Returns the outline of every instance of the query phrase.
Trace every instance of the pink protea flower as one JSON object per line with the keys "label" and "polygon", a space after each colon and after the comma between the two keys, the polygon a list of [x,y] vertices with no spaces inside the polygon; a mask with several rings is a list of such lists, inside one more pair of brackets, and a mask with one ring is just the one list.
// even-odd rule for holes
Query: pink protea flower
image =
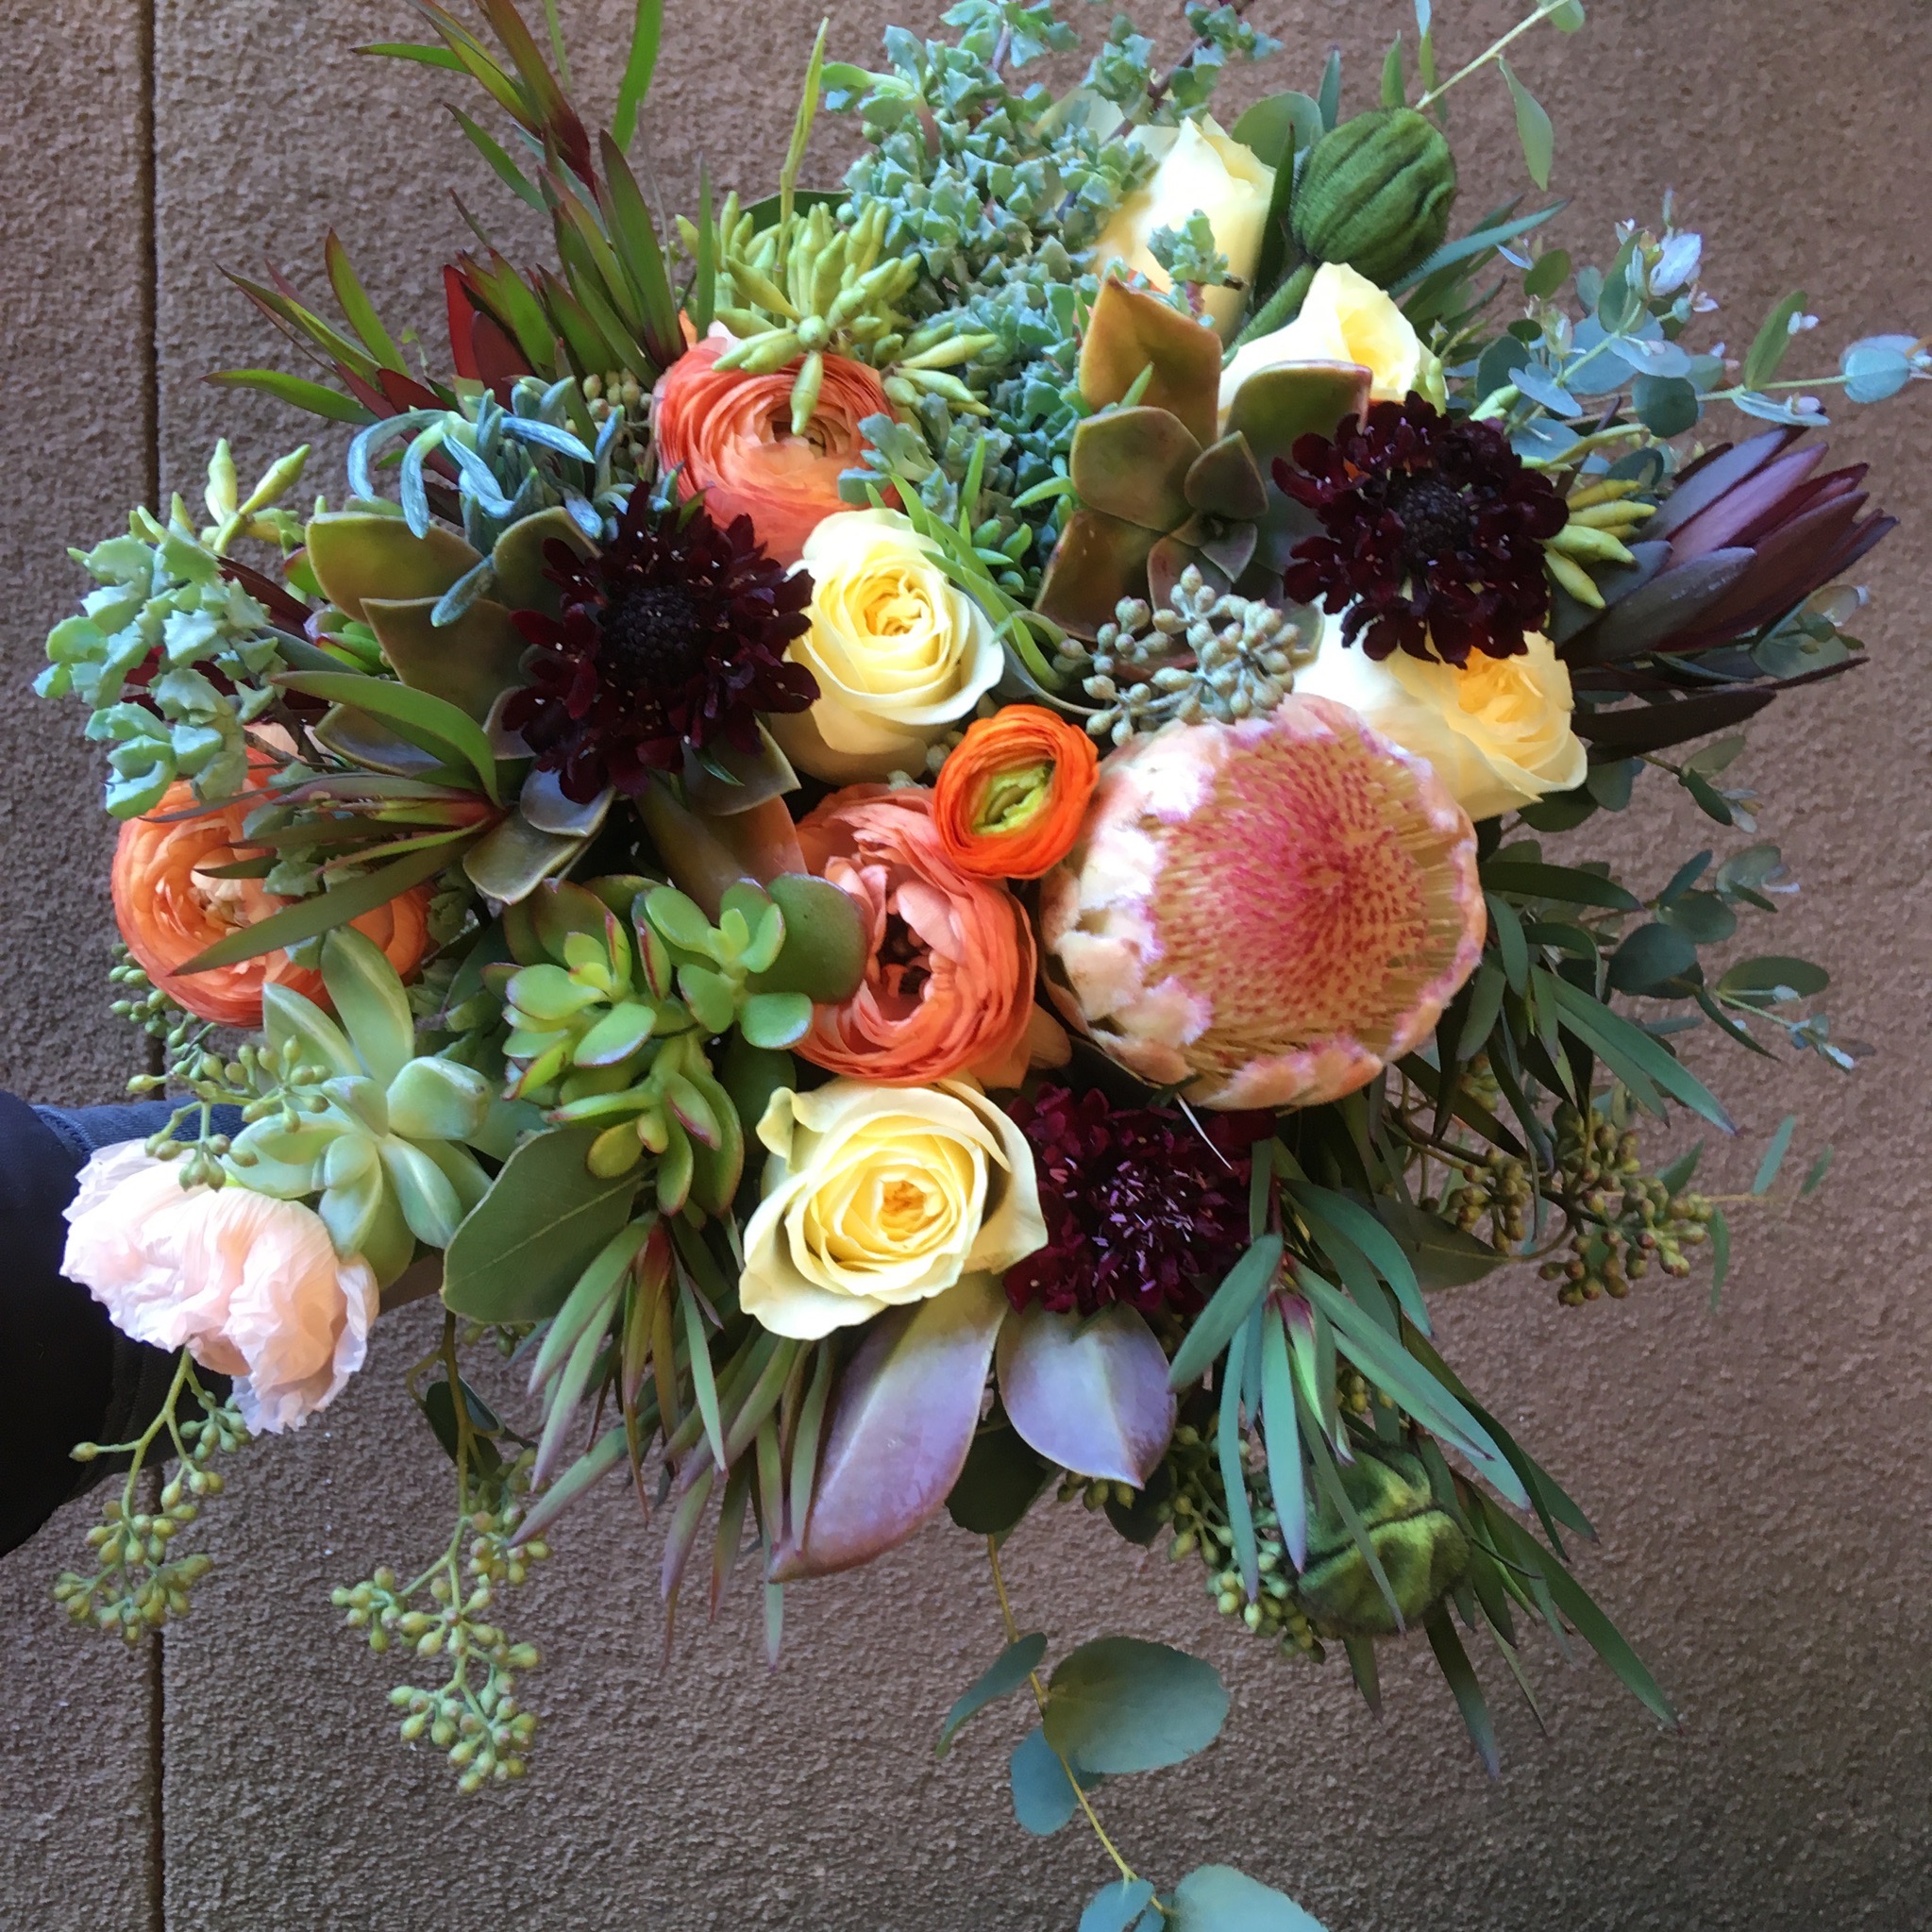
{"label": "pink protea flower", "polygon": [[1173,725],[1106,758],[1079,843],[1042,884],[1040,921],[1050,985],[1062,1007],[1112,1057],[1145,1080],[1218,1109],[1323,1103],[1355,1089],[1424,1040],[1478,960],[1486,926],[1471,825],[1425,762],[1386,741],[1345,706],[1306,695],[1287,697],[1271,714],[1233,724]]}

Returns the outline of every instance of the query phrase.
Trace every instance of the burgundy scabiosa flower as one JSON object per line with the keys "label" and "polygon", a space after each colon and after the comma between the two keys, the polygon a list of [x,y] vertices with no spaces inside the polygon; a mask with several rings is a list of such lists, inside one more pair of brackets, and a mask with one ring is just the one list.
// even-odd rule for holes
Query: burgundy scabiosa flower
{"label": "burgundy scabiosa flower", "polygon": [[1047,1244],[1008,1271],[1004,1285],[1016,1309],[1037,1300],[1050,1311],[1090,1313],[1117,1301],[1151,1314],[1164,1307],[1189,1314],[1203,1302],[1196,1278],[1223,1274],[1247,1245],[1250,1147],[1267,1129],[1265,1116],[1218,1115],[1203,1122],[1199,1132],[1185,1117],[1147,1108],[1113,1107],[1098,1089],[1081,1093],[1050,1086],[1009,1108],[1033,1149],[1040,1203],[1049,1232]]}
{"label": "burgundy scabiosa flower", "polygon": [[1563,529],[1568,514],[1561,496],[1548,480],[1527,469],[1493,423],[1451,419],[1413,392],[1403,403],[1380,402],[1342,423],[1333,439],[1304,435],[1275,466],[1275,480],[1287,496],[1316,513],[1323,531],[1296,545],[1283,585],[1288,598],[1345,614],[1342,636],[1380,661],[1399,648],[1462,667],[1472,649],[1496,658],[1523,653],[1525,632],[1544,626],[1551,600],[1541,545]]}
{"label": "burgundy scabiosa flower", "polygon": [[642,488],[634,492],[614,541],[594,558],[580,558],[558,541],[546,546],[546,574],[563,593],[560,616],[519,611],[515,620],[532,648],[527,660],[530,683],[507,700],[502,722],[524,736],[542,769],[557,771],[565,796],[586,803],[609,786],[635,797],[652,770],[679,771],[686,754],[718,743],[743,753],[758,749],[758,714],[804,710],[818,694],[810,669],[785,660],[786,646],[809,628],[810,577],[787,571],[760,547],[748,516],[721,527],[696,498],[677,506],[653,502]]}

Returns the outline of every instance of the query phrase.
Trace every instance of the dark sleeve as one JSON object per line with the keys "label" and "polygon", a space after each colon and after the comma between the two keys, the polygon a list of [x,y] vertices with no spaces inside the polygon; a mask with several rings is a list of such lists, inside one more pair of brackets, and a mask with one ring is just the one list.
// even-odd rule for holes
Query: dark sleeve
{"label": "dark sleeve", "polygon": [[137,1434],[157,1412],[172,1378],[174,1355],[130,1340],[114,1328],[100,1303],[59,1272],[68,1226],[61,1212],[75,1195],[79,1170],[95,1149],[156,1133],[174,1111],[166,1101],[72,1110],[34,1107],[0,1092],[0,1363],[5,1363],[5,1394],[0,1396],[0,1554],[27,1539],[60,1504],[82,1492],[125,1458],[76,1464],[68,1453],[77,1441],[120,1441]]}

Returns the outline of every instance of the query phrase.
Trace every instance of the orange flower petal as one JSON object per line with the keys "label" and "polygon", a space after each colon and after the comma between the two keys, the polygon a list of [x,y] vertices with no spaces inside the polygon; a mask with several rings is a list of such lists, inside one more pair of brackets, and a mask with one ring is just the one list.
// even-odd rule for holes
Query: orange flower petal
{"label": "orange flower petal", "polygon": [[865,416],[892,412],[880,379],[870,368],[848,359],[828,354],[820,396],[804,437],[790,433],[793,367],[767,375],[719,371],[715,365],[729,340],[714,334],[685,353],[660,378],[654,397],[654,429],[660,464],[666,471],[680,464],[690,486],[704,489],[709,512],[722,525],[748,514],[765,551],[785,564],[797,563],[810,532],[824,517],[852,508],[838,497],[838,475],[856,465],[866,445],[858,426]]}
{"label": "orange flower petal", "polygon": [[[242,845],[243,824],[257,801],[238,800],[191,818],[158,822],[195,804],[192,787],[185,781],[171,787],[155,809],[156,817],[128,820],[121,828],[111,871],[111,893],[117,924],[129,951],[158,988],[187,1012],[224,1026],[251,1029],[261,1025],[261,987],[271,982],[287,985],[327,1009],[329,1004],[318,971],[295,966],[282,950],[183,977],[176,969],[237,927],[257,923],[290,901],[268,892],[258,879],[216,880],[209,873],[256,854]],[[352,922],[382,949],[400,975],[412,975],[427,949],[429,886],[425,882]],[[251,775],[258,777],[274,768],[266,759],[251,759]]]}
{"label": "orange flower petal", "polygon": [[798,824],[799,840],[809,867],[857,899],[867,928],[869,955],[864,981],[849,1000],[816,1006],[812,1027],[797,1050],[807,1059],[832,1071],[880,1084],[915,1084],[940,1079],[982,1064],[1002,1062],[1025,1040],[1032,1019],[1036,962],[1033,935],[1021,907],[1003,884],[964,873],[949,859],[932,818],[930,791],[859,784],[833,794]]}
{"label": "orange flower petal", "polygon": [[1099,751],[1085,732],[1042,706],[1013,705],[969,726],[960,745],[949,754],[936,781],[932,815],[947,854],[960,869],[979,877],[1026,879],[1042,876],[1065,856],[1075,841],[1098,776]]}

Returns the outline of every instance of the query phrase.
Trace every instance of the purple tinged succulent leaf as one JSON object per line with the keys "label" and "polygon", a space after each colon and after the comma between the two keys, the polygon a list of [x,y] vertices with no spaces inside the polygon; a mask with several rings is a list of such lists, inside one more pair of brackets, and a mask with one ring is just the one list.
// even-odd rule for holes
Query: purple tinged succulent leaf
{"label": "purple tinged succulent leaf", "polygon": [[1070,517],[1052,554],[1034,603],[1035,611],[1072,634],[1092,640],[1100,627],[1114,619],[1116,605],[1122,597],[1140,595],[1147,558],[1159,537],[1155,530],[1083,509]]}
{"label": "purple tinged succulent leaf", "polygon": [[936,1297],[906,1308],[890,1310],[871,1323],[833,1390],[821,1465],[805,1523],[790,1525],[771,1568],[773,1582],[828,1574],[865,1564],[906,1539],[939,1511],[964,1466],[977,1424],[994,1343],[1010,1307],[997,1278],[972,1274]]}
{"label": "purple tinged succulent leaf", "polygon": [[1265,475],[1277,458],[1288,458],[1295,441],[1310,432],[1331,440],[1345,418],[1361,415],[1369,406],[1371,372],[1355,364],[1312,362],[1257,372],[1243,381],[1230,409],[1225,427],[1230,435],[1241,433]]}
{"label": "purple tinged succulent leaf", "polygon": [[1193,462],[1184,476],[1184,496],[1191,509],[1224,519],[1252,522],[1264,515],[1268,507],[1268,486],[1245,436],[1235,431],[1209,446]]}
{"label": "purple tinged succulent leaf", "polygon": [[1074,432],[1069,456],[1069,475],[1081,501],[1090,511],[1158,531],[1167,531],[1185,520],[1190,511],[1184,482],[1202,453],[1201,443],[1176,415],[1164,409],[1142,406],[1110,412],[1081,423]]}
{"label": "purple tinged succulent leaf", "polygon": [[1142,1487],[1168,1446],[1177,1401],[1168,1385],[1167,1356],[1138,1311],[1117,1302],[1087,1320],[1071,1312],[1055,1314],[1036,1302],[1012,1318],[1001,1332],[997,1354],[999,1384],[1007,1415],[1021,1437],[1041,1456],[1078,1474]]}
{"label": "purple tinged succulent leaf", "polygon": [[1138,400],[1146,405],[1173,412],[1202,446],[1215,439],[1222,345],[1216,332],[1186,317],[1158,298],[1111,278],[1104,281],[1094,303],[1080,357],[1078,378],[1082,397],[1096,411],[1121,400],[1147,369],[1152,373]]}
{"label": "purple tinged succulent leaf", "polygon": [[367,512],[341,511],[312,516],[305,529],[308,562],[329,602],[352,619],[364,619],[361,597],[379,594],[392,600],[439,596],[481,561],[479,553],[458,534],[435,524],[423,538],[413,535],[399,518]]}

